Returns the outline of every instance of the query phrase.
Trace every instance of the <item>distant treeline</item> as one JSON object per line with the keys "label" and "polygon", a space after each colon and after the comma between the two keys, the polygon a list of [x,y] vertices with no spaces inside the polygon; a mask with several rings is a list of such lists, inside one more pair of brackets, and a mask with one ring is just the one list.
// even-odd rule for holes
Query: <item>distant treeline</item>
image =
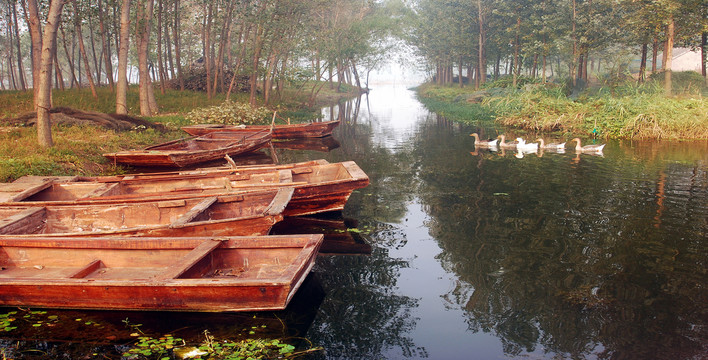
{"label": "distant treeline", "polygon": [[[457,82],[457,76],[466,72],[468,81],[474,80],[477,86],[490,77],[496,78],[501,74],[513,75],[514,83],[520,75],[546,78],[550,75],[567,77],[575,84],[579,82],[587,83],[590,70],[599,69],[602,63],[606,73],[623,73],[631,56],[640,58],[638,77],[640,82],[647,78],[649,62],[651,73],[671,69],[672,51],[674,45],[703,50],[703,76],[706,76],[706,44],[708,36],[708,6],[705,0],[668,0],[646,1],[624,0],[420,0],[415,3],[415,23],[409,34],[409,40],[432,67],[437,84]],[[671,71],[667,71],[667,89],[671,89],[670,80]],[[660,53],[663,59],[657,59]]]}

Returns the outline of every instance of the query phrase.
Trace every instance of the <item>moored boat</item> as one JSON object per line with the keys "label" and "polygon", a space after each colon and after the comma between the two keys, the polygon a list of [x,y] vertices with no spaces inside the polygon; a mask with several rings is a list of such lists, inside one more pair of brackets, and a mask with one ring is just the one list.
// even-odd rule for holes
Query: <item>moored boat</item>
{"label": "moored boat", "polygon": [[172,141],[148,147],[142,150],[131,150],[102,154],[113,162],[137,166],[154,167],[182,167],[206,162],[221,159],[226,155],[236,155],[258,150],[268,145],[272,138],[270,130],[251,131],[247,133],[221,132],[214,132],[200,136],[196,136]]}
{"label": "moored boat", "polygon": [[[55,205],[88,204],[95,202],[147,201],[159,197],[164,199],[211,195],[220,195],[219,191],[230,193],[222,184],[221,189],[199,190],[199,184],[212,184],[219,187],[222,180],[208,180],[228,176],[239,176],[257,179],[261,176],[274,173],[273,167],[254,166],[245,168],[219,170],[215,171],[133,175],[119,176],[68,178],[66,183],[58,183],[53,186],[38,181],[36,188],[29,187],[11,196],[7,196],[12,201],[29,204],[37,200],[39,205],[51,205],[56,201]],[[280,175],[271,177],[281,179],[278,183],[268,182],[245,184],[239,188],[253,190],[292,186],[295,191],[283,214],[287,216],[298,216],[343,210],[350,196],[354,190],[365,187],[369,184],[369,178],[355,162],[351,161],[336,163],[328,163],[324,161],[300,163],[295,166],[283,166],[277,171]],[[117,188],[132,188],[131,192],[137,195],[111,195],[107,191],[101,197],[94,192],[91,197],[83,195],[74,200],[66,201],[65,192],[56,189],[69,188],[75,185],[78,190],[92,186],[99,189]],[[168,191],[150,194],[148,189],[138,189],[143,184],[147,184],[153,189],[160,188],[153,184],[171,183],[172,180],[194,189],[188,192]],[[18,203],[0,202],[0,207],[7,207]],[[23,180],[20,184],[32,184]],[[85,185],[85,181],[94,185]]]}
{"label": "moored boat", "polygon": [[166,200],[101,204],[94,203],[77,205],[12,205],[0,207],[0,235],[14,235],[28,237],[51,236],[55,237],[78,236],[115,236],[119,235],[136,236],[224,236],[247,235],[267,235],[275,223],[283,219],[282,213],[292,196],[294,190],[290,187],[229,195],[207,196]]}
{"label": "moored boat", "polygon": [[[324,137],[332,134],[333,131],[340,123],[339,119],[334,121],[318,122],[291,124],[276,124],[272,126],[274,140],[275,139],[312,138],[313,137]],[[272,125],[237,125],[215,124],[198,124],[196,125],[183,126],[182,129],[189,134],[199,136],[213,132],[231,132],[238,133],[252,131],[269,130]]]}
{"label": "moored boat", "polygon": [[322,240],[322,234],[255,237],[119,238],[113,237],[60,239],[43,237],[31,239],[4,236],[0,237],[0,248],[3,254],[0,258],[0,305],[52,308],[177,311],[255,311],[284,309],[311,270]]}

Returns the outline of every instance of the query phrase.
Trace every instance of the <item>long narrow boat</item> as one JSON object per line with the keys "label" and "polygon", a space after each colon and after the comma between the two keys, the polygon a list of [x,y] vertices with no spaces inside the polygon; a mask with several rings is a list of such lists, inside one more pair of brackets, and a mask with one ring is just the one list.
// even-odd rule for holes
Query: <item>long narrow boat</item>
{"label": "long narrow boat", "polygon": [[29,239],[6,236],[0,237],[0,306],[118,310],[191,311],[213,312],[281,310],[285,308],[312,268],[322,240],[322,234],[256,237],[120,238],[109,237],[95,238],[43,238]]}
{"label": "long narrow boat", "polygon": [[292,196],[294,190],[290,187],[275,190],[218,196],[205,196],[172,200],[133,202],[123,202],[108,204],[62,205],[16,205],[0,207],[0,235],[15,235],[25,237],[51,236],[55,237],[80,236],[206,236],[267,235],[275,223],[283,219],[282,213]]}
{"label": "long narrow boat", "polygon": [[[279,139],[307,138],[318,137],[324,137],[332,134],[333,131],[340,123],[339,119],[334,121],[302,123],[296,124],[279,124],[273,125],[273,139]],[[199,136],[213,132],[222,132],[226,131],[235,133],[252,131],[257,130],[268,130],[272,127],[269,125],[236,125],[214,124],[199,124],[181,127],[187,134]]]}
{"label": "long narrow boat", "polygon": [[[32,183],[27,180],[16,183],[0,184],[0,206],[22,205],[26,204],[41,205],[73,205],[99,203],[137,202],[235,194],[254,190],[261,191],[265,189],[293,186],[292,173],[288,170],[278,170],[269,172],[246,174],[237,174],[217,173],[212,176],[206,176],[195,174],[181,176],[133,178],[125,177],[116,181],[97,181],[90,178],[68,177],[64,179],[58,178],[50,178],[46,181]],[[10,189],[22,190],[15,193]],[[29,185],[22,191],[24,184]]]}
{"label": "long narrow boat", "polygon": [[196,136],[172,141],[148,147],[142,150],[132,150],[102,154],[107,158],[116,162],[130,165],[152,167],[182,167],[220,159],[227,155],[235,155],[255,151],[268,145],[272,138],[270,130],[251,131],[247,133],[221,132],[214,132],[200,136]]}
{"label": "long narrow boat", "polygon": [[[281,170],[289,173],[290,177],[280,174],[281,183],[265,182],[259,185],[253,183],[249,189],[264,189],[279,186],[292,186],[295,191],[283,214],[287,216],[297,216],[342,210],[354,190],[365,187],[369,184],[369,178],[353,160],[339,163],[321,163],[314,165],[307,163]],[[0,207],[14,205],[18,202],[29,204],[36,200],[38,205],[50,205],[54,201],[62,201],[67,204],[63,195],[66,191],[56,189],[67,188],[74,185],[78,188],[91,186],[100,189],[114,187],[119,188],[123,185],[112,185],[112,183],[125,184],[125,187],[138,186],[176,178],[197,184],[206,184],[210,182],[206,179],[228,176],[246,176],[256,178],[260,175],[274,173],[271,167],[252,167],[218,171],[176,173],[97,177],[72,178],[73,183],[57,184],[53,186],[40,182],[34,186],[8,196],[14,203],[0,203]],[[137,196],[125,195],[108,196],[106,192],[103,196],[83,197],[72,201],[76,204],[89,204],[94,201],[101,202],[138,201],[152,200],[155,194],[149,195],[147,191],[132,190]],[[177,194],[173,191],[169,193],[165,191],[158,195],[168,198],[197,196],[189,193]],[[214,194],[216,190],[204,191],[205,195]],[[216,187],[221,181],[214,181]],[[30,184],[27,180],[20,184]],[[83,185],[86,181],[89,185]],[[287,182],[288,177],[291,182]]]}

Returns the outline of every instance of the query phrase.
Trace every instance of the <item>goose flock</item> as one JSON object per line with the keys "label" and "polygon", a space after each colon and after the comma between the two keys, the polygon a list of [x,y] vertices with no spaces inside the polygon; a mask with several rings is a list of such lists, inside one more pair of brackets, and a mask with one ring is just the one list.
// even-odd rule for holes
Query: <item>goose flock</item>
{"label": "goose flock", "polygon": [[[523,139],[519,137],[514,141],[507,143],[505,135],[499,135],[496,139],[482,140],[476,132],[469,135],[475,138],[475,148],[487,148],[493,150],[497,148],[506,149],[513,149],[526,152],[534,152],[540,149],[555,151],[564,151],[566,148],[566,142],[560,143],[547,143],[541,138],[536,139],[535,142],[528,143]],[[605,144],[597,144],[583,146],[579,138],[574,138],[569,142],[575,142],[574,150],[579,153],[602,154]]]}

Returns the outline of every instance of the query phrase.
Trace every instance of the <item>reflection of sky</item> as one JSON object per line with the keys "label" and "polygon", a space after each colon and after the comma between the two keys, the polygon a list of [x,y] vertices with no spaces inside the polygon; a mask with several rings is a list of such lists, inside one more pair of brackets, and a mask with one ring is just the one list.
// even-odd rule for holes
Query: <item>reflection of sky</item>
{"label": "reflection of sky", "polygon": [[[363,95],[359,114],[358,123],[371,125],[374,135],[372,142],[376,145],[393,151],[404,146],[415,133],[416,125],[421,117],[427,116],[428,112],[421,103],[416,100],[414,92],[402,84],[382,84],[380,85],[372,85],[369,96]],[[322,115],[329,116],[328,111],[324,110]]]}
{"label": "reflection of sky", "polygon": [[[410,335],[419,349],[423,349],[429,359],[495,359],[501,351],[501,343],[493,334],[468,332],[465,315],[458,305],[445,300],[444,295],[454,289],[458,280],[454,274],[445,272],[436,256],[442,251],[431,237],[425,224],[427,217],[419,202],[409,204],[403,225],[407,241],[406,246],[396,249],[390,249],[390,257],[406,259],[411,266],[401,269],[401,275],[397,281],[398,289],[402,294],[419,300],[419,305],[412,314],[417,318],[416,327]],[[414,358],[427,357],[417,354]],[[396,358],[396,354],[389,354],[391,358]]]}

